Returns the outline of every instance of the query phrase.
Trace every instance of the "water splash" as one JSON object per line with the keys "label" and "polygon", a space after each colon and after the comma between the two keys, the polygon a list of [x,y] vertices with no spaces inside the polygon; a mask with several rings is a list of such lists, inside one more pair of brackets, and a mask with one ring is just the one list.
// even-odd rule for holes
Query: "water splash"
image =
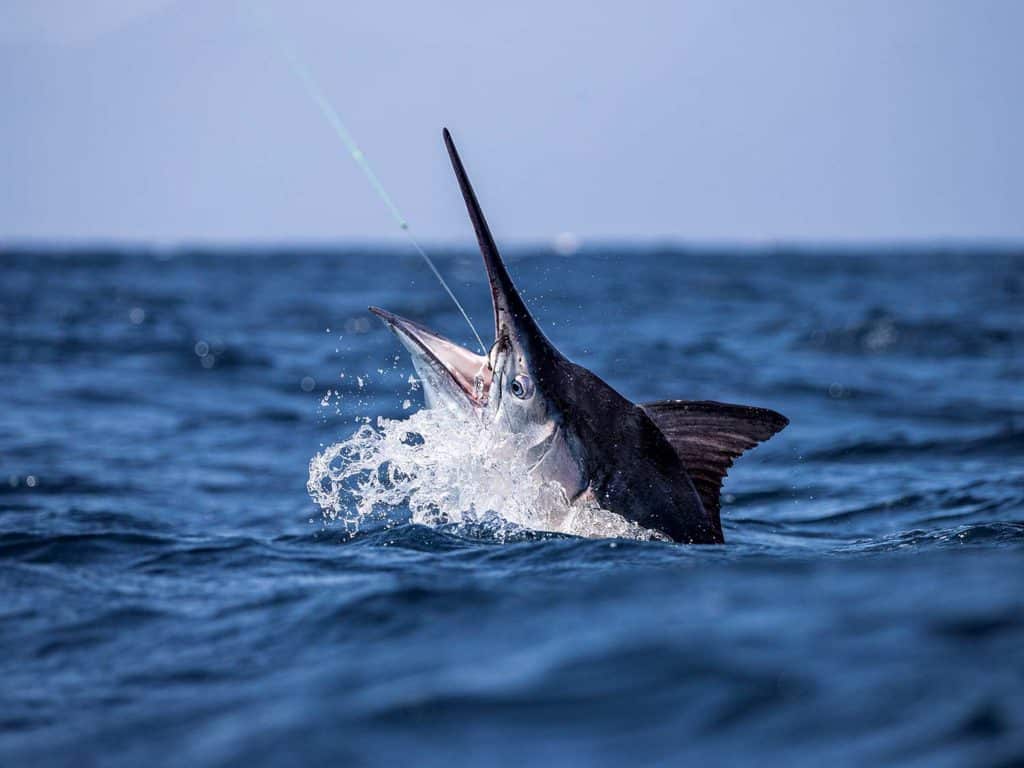
{"label": "water splash", "polygon": [[590,537],[615,537],[647,540],[664,538],[594,504],[569,504],[557,483],[542,482],[529,473],[524,453],[526,447],[516,438],[474,418],[439,409],[424,409],[402,420],[379,418],[375,425],[363,424],[351,437],[326,449],[311,459],[307,489],[328,520],[339,520],[353,533],[367,522],[395,522],[395,515],[408,515],[406,522],[435,526],[452,525],[478,526],[482,522],[500,538],[524,528]]}

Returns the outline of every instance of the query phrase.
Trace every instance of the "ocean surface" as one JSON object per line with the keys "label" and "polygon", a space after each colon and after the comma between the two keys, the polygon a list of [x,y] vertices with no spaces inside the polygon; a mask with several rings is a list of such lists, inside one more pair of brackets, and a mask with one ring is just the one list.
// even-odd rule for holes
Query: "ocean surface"
{"label": "ocean surface", "polygon": [[[711,399],[769,407],[791,418],[789,428],[736,462],[725,485],[725,546],[705,547],[496,529],[487,524],[414,525],[400,503],[371,515],[326,520],[307,492],[311,458],[380,418],[405,419],[422,406],[406,353],[365,307],[381,305],[468,343],[470,332],[426,268],[406,248],[0,249],[0,765],[418,765],[838,765],[1017,766],[1024,764],[1024,253],[1010,248],[687,248],[607,244],[565,256],[545,248],[508,250],[509,267],[549,336],[562,351],[638,402],[668,398]],[[483,271],[475,251],[433,248],[432,252],[486,337],[492,328]]]}

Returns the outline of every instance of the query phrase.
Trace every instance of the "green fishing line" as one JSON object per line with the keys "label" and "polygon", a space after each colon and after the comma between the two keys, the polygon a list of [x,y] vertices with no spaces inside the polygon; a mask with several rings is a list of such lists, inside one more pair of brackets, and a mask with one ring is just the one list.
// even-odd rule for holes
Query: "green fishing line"
{"label": "green fishing line", "polygon": [[244,4],[245,8],[249,11],[274,43],[293,73],[301,82],[306,93],[316,105],[361,170],[371,186],[387,208],[416,251],[422,258],[456,306],[470,328],[484,355],[487,349],[466,311],[445,280],[430,257],[413,234],[407,222],[375,173],[361,150],[308,68],[304,64],[288,41],[275,32],[268,8],[259,3],[259,14],[252,4]]}

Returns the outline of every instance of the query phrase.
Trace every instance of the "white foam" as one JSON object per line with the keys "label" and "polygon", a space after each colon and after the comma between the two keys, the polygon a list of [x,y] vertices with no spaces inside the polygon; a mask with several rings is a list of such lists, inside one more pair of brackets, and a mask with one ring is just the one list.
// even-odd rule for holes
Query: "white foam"
{"label": "white foam", "polygon": [[474,523],[495,516],[511,529],[522,528],[591,537],[654,538],[662,537],[594,504],[569,504],[558,484],[541,482],[530,474],[517,438],[470,417],[439,409],[424,409],[400,420],[379,418],[375,425],[363,424],[351,437],[326,449],[311,460],[307,489],[328,520],[341,520],[349,530],[358,530],[366,521],[392,519],[396,512],[408,510],[409,522],[427,525]]}

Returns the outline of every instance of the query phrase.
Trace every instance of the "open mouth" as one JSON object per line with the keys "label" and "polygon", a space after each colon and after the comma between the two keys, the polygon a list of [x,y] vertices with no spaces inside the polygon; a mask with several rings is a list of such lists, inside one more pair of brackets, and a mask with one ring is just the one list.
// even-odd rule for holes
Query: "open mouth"
{"label": "open mouth", "polygon": [[484,407],[487,403],[492,377],[492,370],[486,357],[475,353],[427,329],[419,324],[376,307],[369,307],[370,311],[382,319],[396,334],[412,355],[429,364],[434,370],[445,373],[475,407]]}

